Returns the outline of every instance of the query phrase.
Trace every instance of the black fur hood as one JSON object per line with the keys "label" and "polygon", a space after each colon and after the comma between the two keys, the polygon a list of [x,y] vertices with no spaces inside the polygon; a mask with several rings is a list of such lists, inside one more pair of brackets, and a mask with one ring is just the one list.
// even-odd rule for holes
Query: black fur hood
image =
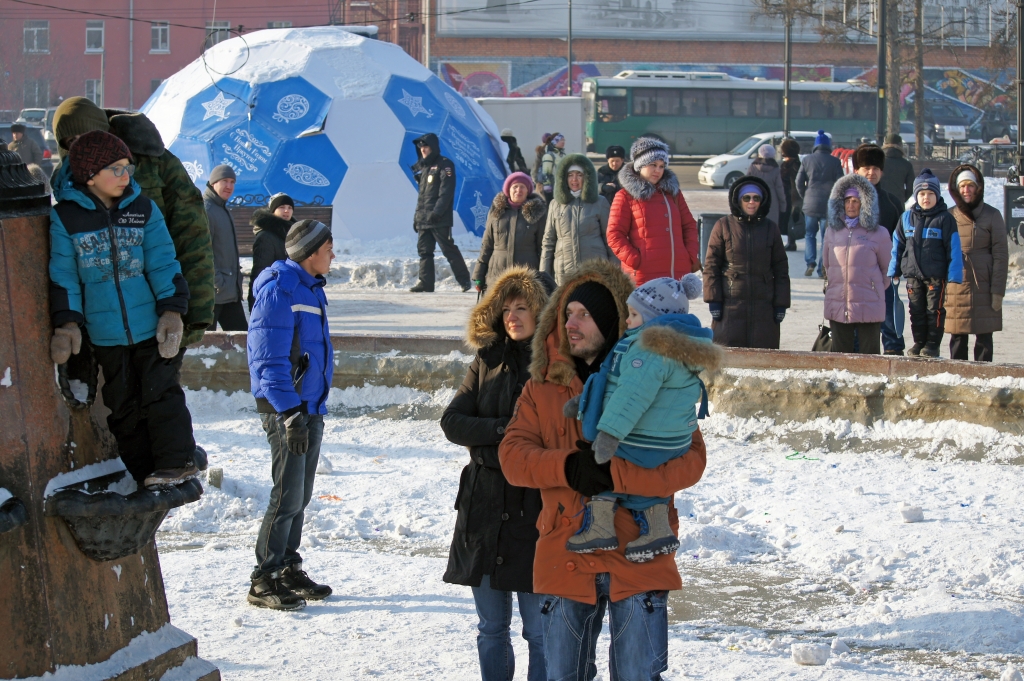
{"label": "black fur hood", "polygon": [[[535,192],[529,195],[521,207],[522,215],[530,225],[536,225],[546,217],[546,202],[544,197]],[[510,209],[508,197],[503,192],[499,192],[495,197],[490,208],[490,214],[495,217],[499,217],[508,209]]]}
{"label": "black fur hood", "polygon": [[267,208],[259,208],[254,211],[250,220],[250,224],[253,228],[253,233],[257,234],[262,231],[270,232],[284,241],[290,228],[296,221],[294,218],[286,220],[274,214]]}
{"label": "black fur hood", "polygon": [[123,140],[133,154],[138,154],[157,157],[164,153],[165,147],[159,132],[151,120],[143,113],[135,113],[112,109],[105,109],[110,127],[110,133]]}
{"label": "black fur hood", "polygon": [[634,168],[632,162],[623,165],[618,174],[620,185],[635,199],[645,201],[653,196],[656,191],[661,191],[670,196],[675,196],[680,192],[678,178],[671,169],[666,168],[664,174],[656,187],[642,177]]}

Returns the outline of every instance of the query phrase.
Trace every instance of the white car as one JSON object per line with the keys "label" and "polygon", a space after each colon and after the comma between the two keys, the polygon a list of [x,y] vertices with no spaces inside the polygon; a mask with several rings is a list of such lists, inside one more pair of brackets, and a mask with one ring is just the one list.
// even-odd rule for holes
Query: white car
{"label": "white car", "polygon": [[[756,158],[759,147],[765,144],[771,144],[777,147],[783,138],[783,132],[777,131],[756,134],[746,139],[729,152],[707,159],[698,173],[699,182],[704,186],[730,188],[735,181],[746,174],[752,160]],[[800,154],[801,158],[812,151],[817,132],[793,131],[789,134],[800,144]]]}

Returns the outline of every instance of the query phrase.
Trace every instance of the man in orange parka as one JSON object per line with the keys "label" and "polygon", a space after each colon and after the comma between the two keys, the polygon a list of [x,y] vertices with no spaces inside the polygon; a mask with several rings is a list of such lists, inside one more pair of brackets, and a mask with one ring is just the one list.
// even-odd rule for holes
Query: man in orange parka
{"label": "man in orange parka", "polygon": [[[706,450],[700,431],[695,431],[690,452],[655,469],[644,469],[618,457],[605,464],[596,464],[588,444],[583,442],[579,421],[563,416],[563,404],[582,392],[586,377],[599,369],[602,359],[626,329],[626,300],[634,285],[614,263],[590,260],[555,292],[540,318],[534,338],[530,380],[526,384],[498,451],[502,469],[511,485],[541,489],[542,508],[537,525],[540,532],[534,566],[534,592],[549,595],[543,608],[548,679],[592,679],[596,673],[596,643],[605,609],[610,609],[611,645],[609,653],[611,679],[658,679],[667,668],[667,591],[682,588],[674,555],[661,555],[646,563],[631,563],[624,558],[624,546],[639,536],[640,529],[628,510],[620,508],[613,519],[620,547],[614,551],[579,554],[566,550],[566,542],[582,526],[585,497],[610,489],[618,492],[669,497],[699,481],[706,465]],[[669,513],[673,531],[678,531],[678,516],[673,505]]]}

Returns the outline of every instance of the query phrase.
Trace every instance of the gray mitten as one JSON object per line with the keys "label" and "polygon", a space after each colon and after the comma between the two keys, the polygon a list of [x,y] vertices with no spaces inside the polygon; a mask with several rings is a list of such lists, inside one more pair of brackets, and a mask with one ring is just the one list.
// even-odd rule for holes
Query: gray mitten
{"label": "gray mitten", "polygon": [[567,418],[576,419],[578,415],[580,400],[581,402],[581,396],[577,395],[566,402],[563,408],[563,415]]}
{"label": "gray mitten", "polygon": [[617,450],[620,441],[616,438],[600,430],[592,445],[595,461],[599,464],[603,464],[609,462],[612,458]]}

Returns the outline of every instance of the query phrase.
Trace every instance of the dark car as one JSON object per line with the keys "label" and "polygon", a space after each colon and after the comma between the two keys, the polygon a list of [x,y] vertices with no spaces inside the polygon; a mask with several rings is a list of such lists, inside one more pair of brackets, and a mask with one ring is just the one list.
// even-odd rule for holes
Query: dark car
{"label": "dark car", "polygon": [[[26,131],[26,135],[37,144],[42,151],[43,155],[43,161],[40,167],[48,178],[51,174],[53,169],[53,165],[51,160],[52,154],[50,146],[43,138],[43,129],[37,126],[25,125]],[[12,123],[0,123],[0,138],[6,143],[10,143],[13,139],[11,128]]]}
{"label": "dark car", "polygon": [[943,143],[949,141],[967,141],[969,130],[971,126],[971,120],[963,110],[952,101],[927,101],[925,108],[924,117],[929,130],[933,132],[933,137],[936,143]]}

